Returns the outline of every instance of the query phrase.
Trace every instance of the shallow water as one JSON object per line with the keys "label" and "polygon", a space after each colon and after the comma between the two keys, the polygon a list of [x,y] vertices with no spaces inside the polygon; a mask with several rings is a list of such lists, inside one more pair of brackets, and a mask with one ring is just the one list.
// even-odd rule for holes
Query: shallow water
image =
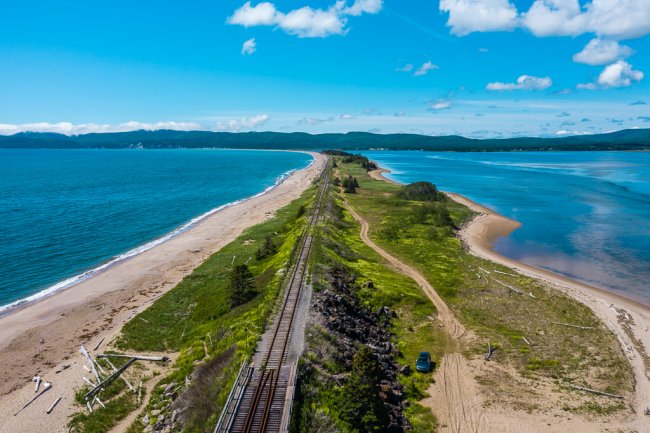
{"label": "shallow water", "polygon": [[392,172],[386,176],[404,183],[425,180],[434,183],[444,190],[459,193],[506,216],[522,222],[522,228],[496,243],[495,248],[499,253],[615,292],[650,305],[650,153],[634,152],[529,152],[495,153],[460,153],[369,151],[364,154]]}
{"label": "shallow water", "polygon": [[70,279],[127,253],[137,253],[145,243],[154,242],[182,227],[193,219],[220,206],[257,194],[272,186],[289,171],[306,167],[313,158],[303,153],[221,150],[0,150],[0,300],[0,306],[62,286]]}

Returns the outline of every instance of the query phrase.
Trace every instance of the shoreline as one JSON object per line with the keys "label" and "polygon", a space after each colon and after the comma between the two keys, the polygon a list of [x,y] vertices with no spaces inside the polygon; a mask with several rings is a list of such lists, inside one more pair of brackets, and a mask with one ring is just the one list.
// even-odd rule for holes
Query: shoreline
{"label": "shoreline", "polygon": [[[111,269],[116,266],[150,250],[181,235],[212,216],[227,208],[241,204],[270,192],[279,186],[295,172],[308,169],[316,162],[315,157],[307,166],[301,169],[292,169],[282,174],[276,179],[275,183],[258,193],[220,205],[191,219],[161,236],[145,242],[123,253],[118,254],[108,260],[97,265],[92,268],[57,282],[30,295],[4,305],[0,305],[0,319],[10,315],[34,304],[45,300],[63,291],[73,288],[86,281]],[[299,152],[308,154],[313,156],[312,152]]]}
{"label": "shoreline", "polygon": [[[320,174],[325,165],[326,158],[321,154],[308,152],[314,159],[308,167],[295,171],[281,183],[271,190],[216,212],[171,239],[128,259],[124,260],[70,288],[60,291],[49,297],[15,310],[0,319],[0,432],[31,431],[50,431],[63,429],[72,413],[76,411],[73,396],[75,391],[84,385],[82,378],[87,373],[81,366],[85,363],[77,351],[82,343],[94,354],[102,352],[119,333],[123,325],[175,286],[214,253],[238,237],[248,228],[272,218],[276,211],[299,197]],[[34,386],[30,379],[37,373],[52,383],[56,394],[64,397],[56,410],[46,417],[30,417],[27,411],[18,417],[10,416],[34,395]],[[39,399],[30,406],[30,411],[45,411],[51,402],[46,399]]]}
{"label": "shoreline", "polygon": [[[478,213],[476,217],[462,227],[459,236],[469,253],[479,257],[510,268],[528,277],[535,278],[587,306],[616,337],[635,375],[635,392],[634,401],[629,402],[635,413],[634,422],[642,432],[647,428],[647,417],[644,413],[646,408],[650,406],[650,339],[650,307],[635,301],[559,274],[506,257],[492,250],[492,245],[499,237],[507,235],[520,226],[519,222],[507,218],[461,195],[453,193],[445,193],[450,198]],[[398,185],[402,185],[382,175],[390,170],[380,168],[369,173],[372,178]]]}

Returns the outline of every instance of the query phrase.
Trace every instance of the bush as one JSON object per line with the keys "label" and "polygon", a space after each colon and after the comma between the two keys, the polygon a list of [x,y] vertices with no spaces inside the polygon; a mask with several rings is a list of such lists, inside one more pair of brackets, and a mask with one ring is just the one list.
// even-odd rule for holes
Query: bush
{"label": "bush", "polygon": [[232,308],[239,306],[247,302],[253,298],[255,293],[253,286],[253,275],[246,264],[242,264],[234,267],[231,273],[231,280],[229,288],[230,302]]}
{"label": "bush", "polygon": [[404,186],[401,190],[397,192],[397,197],[408,200],[417,201],[427,201],[442,202],[448,200],[444,194],[437,190],[437,187],[429,182],[417,182]]}

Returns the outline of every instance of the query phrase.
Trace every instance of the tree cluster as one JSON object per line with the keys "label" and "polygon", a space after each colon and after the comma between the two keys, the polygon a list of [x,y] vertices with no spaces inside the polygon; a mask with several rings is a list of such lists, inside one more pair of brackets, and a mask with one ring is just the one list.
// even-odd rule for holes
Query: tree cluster
{"label": "tree cluster", "polygon": [[406,185],[397,192],[397,197],[408,200],[417,201],[435,201],[442,202],[447,200],[447,198],[443,193],[439,191],[435,185],[429,182],[424,182],[422,181]]}
{"label": "tree cluster", "polygon": [[260,247],[255,253],[255,257],[258,261],[275,254],[278,250],[277,246],[274,243],[270,234],[265,237],[264,243]]}
{"label": "tree cluster", "polygon": [[381,368],[377,358],[367,346],[363,345],[354,355],[352,370],[348,381],[342,389],[343,396],[340,411],[342,420],[346,421],[360,432],[379,432],[384,430],[388,424],[387,412],[380,396],[380,385],[382,378]]}
{"label": "tree cluster", "polygon": [[378,167],[375,163],[371,161],[366,157],[362,155],[357,154],[353,154],[346,152],[338,150],[324,150],[323,153],[327,155],[338,156],[342,158],[342,163],[356,163],[368,171],[376,170]]}
{"label": "tree cluster", "polygon": [[453,221],[446,206],[442,203],[425,203],[415,208],[413,218],[414,222],[420,224],[432,224],[441,227],[454,227]]}
{"label": "tree cluster", "polygon": [[356,193],[356,189],[360,186],[356,178],[350,175],[348,177],[343,179],[342,181],[342,185],[344,188],[344,192],[347,193]]}
{"label": "tree cluster", "polygon": [[240,265],[237,265],[232,269],[230,279],[230,284],[228,288],[228,293],[230,300],[230,304],[232,308],[242,305],[254,298],[256,293],[254,287],[254,277],[248,266],[245,263]]}

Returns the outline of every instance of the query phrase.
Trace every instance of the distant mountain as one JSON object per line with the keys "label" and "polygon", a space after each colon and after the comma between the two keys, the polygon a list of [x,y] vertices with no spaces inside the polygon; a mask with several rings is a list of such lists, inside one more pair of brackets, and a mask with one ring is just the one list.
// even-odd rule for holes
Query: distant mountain
{"label": "distant mountain", "polygon": [[46,148],[51,149],[106,148],[111,149],[134,148],[162,149],[169,148],[215,148],[312,150],[331,149],[354,150],[382,149],[399,150],[464,151],[523,151],[614,150],[650,150],[650,129],[633,129],[604,134],[546,138],[474,139],[457,136],[430,136],[410,134],[376,134],[357,132],[342,134],[323,134],[259,132],[234,133],[202,131],[175,131],[169,130],[147,131],[142,130],[122,133],[97,133],[74,136],[50,133],[21,133],[9,136],[0,136],[0,148]]}

